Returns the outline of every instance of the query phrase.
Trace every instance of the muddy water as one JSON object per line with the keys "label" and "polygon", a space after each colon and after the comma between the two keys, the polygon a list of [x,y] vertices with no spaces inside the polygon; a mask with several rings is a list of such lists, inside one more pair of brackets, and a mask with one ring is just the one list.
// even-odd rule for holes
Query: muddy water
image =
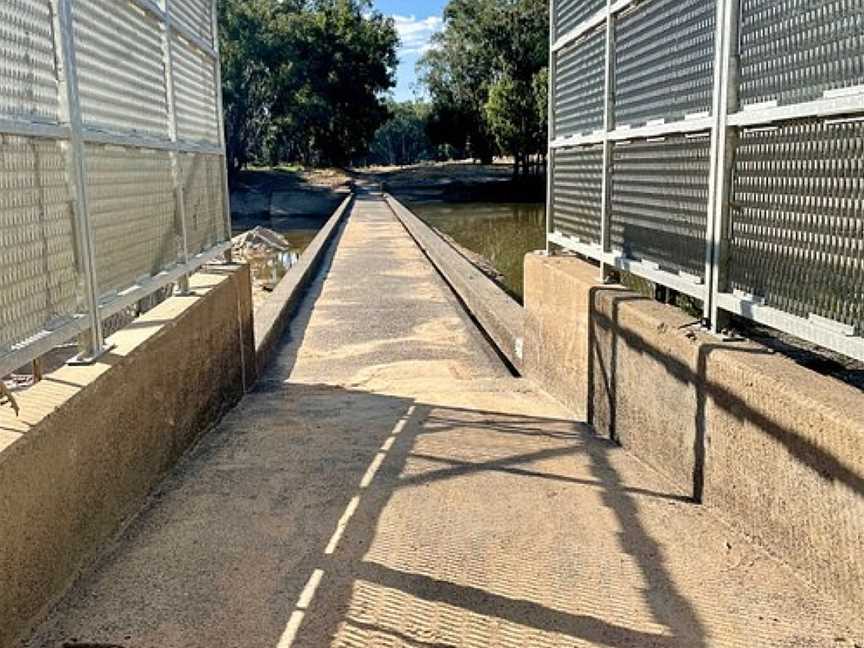
{"label": "muddy water", "polygon": [[521,301],[523,293],[523,269],[524,257],[528,252],[545,248],[545,206],[541,203],[506,203],[472,202],[463,203],[408,201],[408,205],[417,215],[464,247],[486,258],[503,276],[502,282],[508,291]]}
{"label": "muddy water", "polygon": [[301,256],[317,234],[318,230],[283,230],[279,232],[291,245],[291,249],[284,252],[279,252],[271,250],[265,251],[250,251],[246,253],[254,279],[259,285],[272,289],[299,260]]}

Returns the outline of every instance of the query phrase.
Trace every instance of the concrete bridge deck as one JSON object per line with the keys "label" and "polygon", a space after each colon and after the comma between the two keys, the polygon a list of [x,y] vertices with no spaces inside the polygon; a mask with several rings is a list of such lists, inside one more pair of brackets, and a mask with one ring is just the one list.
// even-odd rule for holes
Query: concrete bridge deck
{"label": "concrete bridge deck", "polygon": [[315,282],[267,376],[155,493],[150,504],[58,606],[27,645],[145,648],[253,648],[405,646],[431,648],[607,646],[616,648],[789,647],[854,646],[856,640],[833,605],[796,578],[791,571],[673,491],[666,482],[622,450],[594,436],[547,396],[511,377],[407,233],[380,199],[366,194],[357,200],[327,268]]}

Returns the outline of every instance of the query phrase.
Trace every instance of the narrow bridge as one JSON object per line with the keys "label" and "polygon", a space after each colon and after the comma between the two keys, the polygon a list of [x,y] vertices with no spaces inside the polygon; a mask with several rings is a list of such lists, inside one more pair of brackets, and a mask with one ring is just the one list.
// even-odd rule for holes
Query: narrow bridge
{"label": "narrow bridge", "polygon": [[523,380],[512,376],[438,273],[380,196],[367,192],[358,197],[267,372],[252,391],[157,490],[146,510],[122,533],[91,574],[80,580],[26,645],[185,648],[289,648],[297,646],[554,647],[852,646],[839,611],[780,563],[676,492],[666,481],[619,447],[594,435],[561,406]]}

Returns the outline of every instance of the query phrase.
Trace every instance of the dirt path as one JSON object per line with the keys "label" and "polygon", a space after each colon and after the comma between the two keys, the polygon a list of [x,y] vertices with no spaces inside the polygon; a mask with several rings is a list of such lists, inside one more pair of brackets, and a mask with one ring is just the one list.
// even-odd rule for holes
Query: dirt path
{"label": "dirt path", "polygon": [[617,447],[594,436],[547,397],[507,373],[410,238],[378,198],[359,198],[328,268],[313,287],[267,377],[155,494],[150,506],[53,613],[29,646],[119,646],[127,648],[291,648],[296,647],[535,648],[604,646],[609,648],[796,647],[853,648],[855,639],[835,606],[798,581],[791,572],[673,491],[663,480]]}

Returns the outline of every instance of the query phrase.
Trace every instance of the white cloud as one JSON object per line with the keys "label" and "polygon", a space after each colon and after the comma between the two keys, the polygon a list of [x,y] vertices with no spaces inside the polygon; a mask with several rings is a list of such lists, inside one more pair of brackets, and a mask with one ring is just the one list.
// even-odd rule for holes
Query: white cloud
{"label": "white cloud", "polygon": [[438,15],[419,19],[414,16],[408,16],[394,15],[393,17],[402,43],[401,48],[403,53],[410,54],[423,54],[431,47],[431,38],[436,32],[440,31],[443,25],[443,21]]}

